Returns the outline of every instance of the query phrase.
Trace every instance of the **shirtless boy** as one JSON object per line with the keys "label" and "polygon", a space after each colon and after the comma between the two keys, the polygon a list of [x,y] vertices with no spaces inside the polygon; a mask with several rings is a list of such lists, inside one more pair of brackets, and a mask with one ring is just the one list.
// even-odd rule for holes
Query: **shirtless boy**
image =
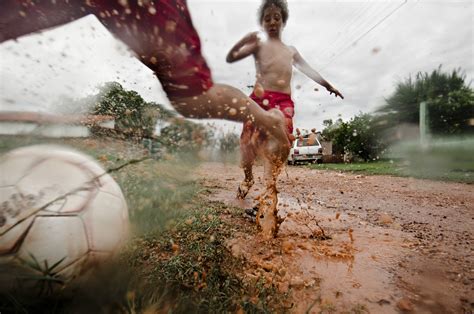
{"label": "shirtless boy", "polygon": [[[273,142],[278,143],[283,147],[290,146],[281,113],[276,110],[267,113],[240,91],[230,86],[214,83],[209,69],[201,53],[200,39],[193,25],[187,6],[186,0],[144,0],[138,1],[118,0],[35,0],[2,0],[0,14],[0,43],[34,32],[68,23],[89,14],[94,14],[110,32],[129,46],[143,63],[155,72],[174,108],[183,115],[190,118],[217,118],[243,122],[253,121],[270,135]],[[275,149],[281,149],[274,144]]]}
{"label": "shirtless boy", "polygon": [[[317,83],[325,87],[330,93],[343,98],[342,94],[329,83],[305,61],[295,47],[284,44],[281,39],[281,35],[288,18],[288,8],[285,0],[264,0],[259,10],[259,21],[267,36],[267,40],[260,40],[257,32],[249,33],[234,45],[228,54],[226,60],[230,63],[240,60],[250,55],[254,57],[256,69],[256,81],[254,89],[250,97],[265,110],[278,109],[285,115],[288,132],[293,133],[294,104],[291,98],[291,82],[293,66]],[[252,171],[252,166],[258,153],[259,146],[255,139],[256,127],[250,122],[246,122],[241,135],[241,163],[245,174],[245,178],[238,188],[237,198],[244,199],[254,182]],[[285,163],[287,155],[281,157]]]}

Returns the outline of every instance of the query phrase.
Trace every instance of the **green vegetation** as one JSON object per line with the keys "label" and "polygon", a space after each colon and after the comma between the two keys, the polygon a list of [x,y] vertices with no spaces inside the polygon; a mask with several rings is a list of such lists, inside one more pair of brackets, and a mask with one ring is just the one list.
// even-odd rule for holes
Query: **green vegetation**
{"label": "green vegetation", "polygon": [[407,172],[410,176],[472,183],[474,180],[474,138],[469,139],[439,138],[436,140],[426,145],[422,145],[417,141],[407,141],[393,146],[388,155],[398,160],[403,160],[406,166]]}
{"label": "green vegetation", "polygon": [[[131,211],[131,220],[139,237],[135,238],[124,257],[131,268],[132,276],[128,288],[128,312],[140,312],[148,309],[153,311],[165,309],[177,313],[195,312],[200,313],[236,311],[241,308],[249,312],[266,312],[271,310],[269,304],[280,305],[275,291],[270,287],[265,287],[257,282],[244,282],[240,277],[242,261],[234,258],[225,246],[225,240],[231,238],[236,229],[232,221],[225,221],[219,217],[225,212],[235,219],[240,216],[240,210],[220,204],[207,201],[204,197],[208,192],[189,176],[190,168],[197,165],[181,160],[159,162],[152,160],[126,168],[115,175],[127,198]],[[250,224],[246,232],[256,232]],[[253,296],[259,302],[253,303],[249,301]]]}
{"label": "green vegetation", "polygon": [[349,163],[323,164],[313,164],[308,167],[313,169],[324,170],[331,170],[345,172],[349,172],[365,174],[370,175],[402,175],[402,169],[395,164],[388,161],[380,161],[376,162]]}
{"label": "green vegetation", "polygon": [[[241,219],[239,209],[206,200],[208,191],[190,176],[191,170],[197,166],[192,160],[175,156],[171,159],[158,161],[151,159],[129,165],[111,173],[121,187],[127,199],[134,236],[118,260],[104,266],[87,285],[85,289],[78,290],[71,296],[40,298],[23,297],[19,294],[0,295],[0,312],[68,313],[100,312],[123,313],[162,312],[185,313],[209,313],[236,312],[241,309],[248,313],[266,313],[283,310],[282,305],[285,296],[279,294],[274,287],[266,285],[262,279],[246,279],[241,271],[245,262],[232,256],[225,243],[237,230],[252,233],[257,232],[252,224],[235,225],[235,219]],[[69,145],[98,158],[106,170],[116,168],[127,163],[131,159],[145,158],[143,148],[132,143],[115,140],[94,141],[89,139],[55,140],[56,143]],[[44,141],[32,138],[13,138],[0,139],[0,151],[4,152],[15,147]]]}
{"label": "green vegetation", "polygon": [[325,128],[322,133],[322,136],[327,140],[331,140],[333,143],[333,153],[338,154],[342,154],[348,152],[363,159],[364,161],[375,160],[379,158],[386,146],[382,140],[378,129],[374,123],[374,118],[369,114],[359,114],[346,123],[342,119],[338,119],[334,124],[332,120],[325,120],[324,122]]}
{"label": "green vegetation", "polygon": [[434,170],[430,167],[426,168],[419,165],[425,163],[421,158],[418,163],[411,164],[401,160],[391,161],[379,161],[371,162],[349,163],[325,164],[314,164],[307,166],[312,169],[337,171],[342,172],[347,172],[366,175],[386,175],[436,180],[461,182],[466,183],[474,183],[474,163],[469,163],[469,169],[450,168]]}
{"label": "green vegetation", "polygon": [[[386,159],[397,160],[393,165],[386,162],[360,163],[348,165],[322,165],[316,168],[358,172],[369,174],[383,174],[465,182],[474,182],[474,123],[474,93],[461,70],[454,70],[450,73],[443,72],[440,67],[431,73],[418,73],[413,80],[411,76],[398,84],[393,94],[386,99],[386,104],[373,114],[359,114],[346,122],[341,119],[324,121],[325,128],[322,133],[323,138],[333,142],[333,153],[353,155],[355,161],[371,162]],[[428,114],[428,128],[427,141],[422,144],[418,139],[419,108],[421,102],[426,102]]]}
{"label": "green vegetation", "polygon": [[162,129],[161,128],[160,136],[155,140],[168,150],[168,152],[181,152],[179,153],[188,152],[194,152],[209,144],[210,142],[211,132],[202,125],[191,122],[182,118],[177,118],[170,120],[172,123]]}
{"label": "green vegetation", "polygon": [[325,120],[322,134],[325,139],[333,142],[333,151],[337,154],[349,153],[358,158],[365,161],[370,161],[385,157],[385,153],[392,145],[408,140],[399,134],[409,128],[413,129],[414,134],[409,135],[415,138],[419,121],[419,108],[421,102],[426,102],[428,114],[428,128],[434,143],[440,137],[447,137],[456,136],[456,141],[460,138],[472,138],[474,134],[474,93],[461,70],[454,70],[450,73],[444,73],[440,67],[431,73],[418,73],[414,79],[410,76],[405,80],[398,83],[393,94],[387,98],[384,105],[373,114],[361,113],[347,121],[339,119],[334,122],[330,120]]}
{"label": "green vegetation", "polygon": [[223,136],[219,139],[218,143],[220,151],[223,153],[232,153],[239,149],[240,138],[237,134],[230,132],[227,133],[223,134]]}
{"label": "green vegetation", "polygon": [[[240,213],[234,209],[229,210],[225,205],[217,203],[210,203],[198,198],[183,218],[170,225],[168,229],[152,237],[146,237],[135,242],[136,247],[129,258],[132,263],[133,269],[141,271],[141,278],[145,278],[150,284],[143,286],[139,285],[134,302],[135,306],[131,311],[141,311],[145,309],[163,309],[164,305],[174,312],[183,313],[189,312],[208,313],[234,312],[241,308],[250,312],[265,312],[270,311],[269,304],[278,304],[278,300],[275,295],[275,290],[264,286],[258,282],[244,282],[239,276],[239,270],[242,266],[242,261],[233,258],[225,247],[225,240],[231,237],[235,227],[219,218],[219,214],[226,210],[235,218]],[[254,303],[249,300],[256,296],[258,301]]]}
{"label": "green vegetation", "polygon": [[115,119],[115,129],[127,136],[134,137],[152,137],[158,119],[169,119],[175,116],[174,112],[165,109],[159,104],[146,102],[136,91],[131,90],[127,91],[118,82],[110,82],[105,84],[100,88],[100,92],[96,95],[88,98],[90,103],[87,105],[90,109],[92,114],[113,116]]}
{"label": "green vegetation", "polygon": [[442,72],[441,66],[430,73],[426,73],[419,72],[414,79],[410,76],[402,82],[398,82],[395,92],[386,100],[386,104],[378,112],[387,123],[387,126],[395,126],[401,123],[407,123],[418,124],[419,118],[419,106],[422,101],[427,103],[429,115],[429,128],[432,134],[445,136],[450,135],[474,135],[474,127],[469,121],[474,115],[474,92],[467,82],[465,76],[460,69],[455,69],[450,73]]}
{"label": "green vegetation", "polygon": [[[99,94],[91,98],[94,102],[90,105],[92,114],[113,116],[115,119],[115,129],[128,136],[137,137],[148,137],[152,136],[158,117],[158,112],[160,108],[157,104],[150,104],[144,101],[142,97],[135,91],[126,91],[118,82],[110,82],[103,85],[100,90]],[[154,106],[157,112],[152,111]]]}

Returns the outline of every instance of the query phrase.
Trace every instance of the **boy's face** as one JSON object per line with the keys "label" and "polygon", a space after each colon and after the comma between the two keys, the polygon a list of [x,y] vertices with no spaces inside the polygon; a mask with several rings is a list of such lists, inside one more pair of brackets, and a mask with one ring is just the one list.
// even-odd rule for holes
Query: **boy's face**
{"label": "boy's face", "polygon": [[274,5],[270,5],[272,6],[267,7],[264,11],[262,22],[263,29],[267,33],[270,38],[280,38],[281,32],[284,26],[282,18],[281,9]]}

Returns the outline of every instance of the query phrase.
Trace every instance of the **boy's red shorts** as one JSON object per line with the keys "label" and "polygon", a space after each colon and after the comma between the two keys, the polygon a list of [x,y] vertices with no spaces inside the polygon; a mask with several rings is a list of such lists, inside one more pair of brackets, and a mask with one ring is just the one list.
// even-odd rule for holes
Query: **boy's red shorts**
{"label": "boy's red shorts", "polygon": [[249,97],[255,101],[261,107],[265,110],[276,109],[280,110],[284,114],[289,133],[292,134],[293,130],[294,103],[291,98],[291,95],[285,93],[274,91],[264,91],[263,97],[259,97],[253,92]]}
{"label": "boy's red shorts", "polygon": [[0,42],[44,29],[64,24],[89,14],[93,14],[104,24],[106,28],[130,47],[141,61],[155,72],[169,98],[194,96],[202,93],[210,88],[213,84],[210,71],[201,53],[201,46],[199,37],[193,25],[185,0],[71,0],[2,0],[0,11]]}

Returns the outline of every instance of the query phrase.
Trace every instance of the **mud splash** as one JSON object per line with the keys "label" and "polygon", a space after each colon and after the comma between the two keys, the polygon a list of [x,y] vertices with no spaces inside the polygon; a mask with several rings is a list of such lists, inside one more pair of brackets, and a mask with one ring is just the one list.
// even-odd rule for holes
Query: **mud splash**
{"label": "mud splash", "polygon": [[259,202],[258,211],[256,217],[256,221],[257,225],[261,231],[262,235],[266,240],[277,235],[279,227],[279,222],[277,218],[278,212],[277,206],[278,202],[276,187],[271,187],[267,188],[263,195],[259,197]]}
{"label": "mud splash", "polygon": [[[263,238],[259,235],[240,234],[234,238],[227,240],[227,246],[235,257],[244,259],[246,263],[244,271],[248,278],[265,278],[266,284],[275,286],[281,293],[291,293],[293,301],[286,305],[295,313],[318,313],[323,310],[336,312],[356,310],[373,312],[398,313],[396,303],[404,294],[395,286],[393,271],[402,253],[403,237],[395,230],[387,231],[379,227],[367,227],[356,217],[342,213],[336,213],[333,208],[327,208],[317,202],[311,193],[296,193],[301,197],[297,198],[287,191],[280,193],[278,205],[279,210],[278,214],[284,219],[280,226],[277,238]],[[236,200],[235,195],[225,187],[233,187],[230,180],[219,184],[220,188],[211,195],[211,199],[246,208],[252,205],[252,200]],[[260,222],[270,229],[274,222],[268,219]],[[258,187],[252,194],[256,200],[260,200]]]}
{"label": "mud splash", "polygon": [[251,124],[245,124],[241,137],[240,147],[241,151],[241,164],[244,174],[244,179],[239,185],[237,191],[237,199],[244,200],[254,183],[253,174],[253,167],[257,157],[260,157],[264,165],[263,174],[265,190],[258,196],[258,211],[256,217],[256,222],[263,238],[268,239],[277,235],[279,227],[282,221],[278,216],[278,199],[277,180],[289,153],[289,147],[284,147],[274,139],[255,127]]}
{"label": "mud splash", "polygon": [[[366,313],[398,313],[403,312],[426,313],[459,313],[473,311],[473,301],[470,274],[473,265],[472,250],[467,243],[472,243],[472,208],[474,188],[466,185],[381,176],[373,177],[310,170],[305,168],[290,167],[288,176],[283,175],[279,177],[278,213],[284,220],[280,227],[277,237],[265,240],[258,234],[247,231],[253,230],[253,223],[246,219],[242,209],[242,218],[228,218],[247,228],[225,242],[233,255],[244,260],[243,269],[246,278],[264,278],[266,284],[289,296],[289,303],[285,305],[290,313],[338,313],[343,312]],[[209,198],[242,208],[250,208],[254,206],[265,183],[264,178],[256,177],[253,190],[246,199],[237,201],[234,194],[235,182],[239,182],[241,176],[239,168],[235,165],[205,164],[200,171],[206,174],[205,185],[211,188]]]}

